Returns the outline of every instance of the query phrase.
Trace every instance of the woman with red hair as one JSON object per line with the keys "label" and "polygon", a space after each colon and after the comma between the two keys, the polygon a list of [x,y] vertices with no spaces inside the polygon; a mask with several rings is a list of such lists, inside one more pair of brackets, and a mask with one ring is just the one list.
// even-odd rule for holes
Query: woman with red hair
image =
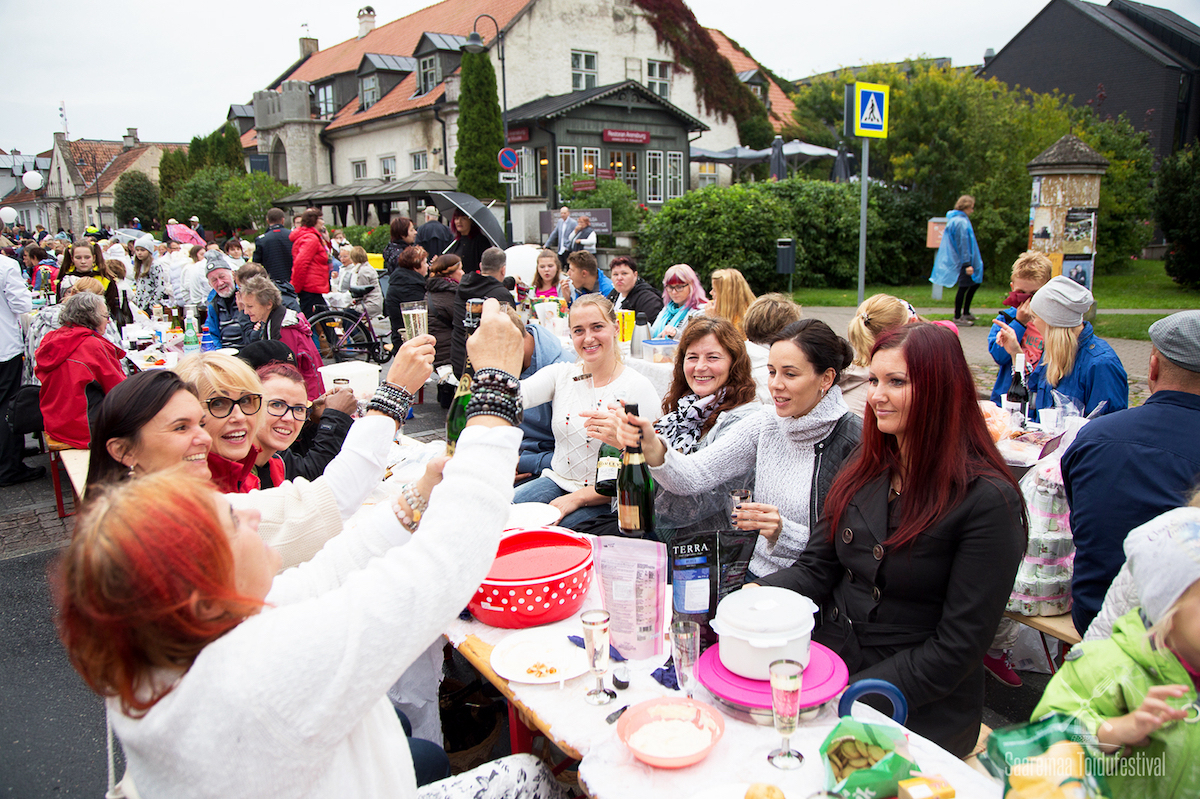
{"label": "woman with red hair", "polygon": [[977,742],[983,702],[984,658],[1005,607],[1026,542],[1025,508],[1016,484],[992,442],[977,404],[975,386],[956,336],[941,326],[919,323],[882,333],[871,352],[868,403],[859,453],[845,465],[826,496],[824,516],[796,564],[755,582],[795,590],[820,604],[823,622],[813,638],[837,652],[848,664],[852,681],[881,678],[899,687],[911,709],[906,726],[959,756],[967,756]]}
{"label": "woman with red hair", "polygon": [[[54,578],[60,634],[72,664],[94,691],[104,696],[128,763],[125,780],[136,781],[137,795],[184,797],[338,796],[412,799],[418,789],[403,728],[385,692],[433,642],[472,596],[492,565],[511,498],[520,432],[496,412],[516,416],[521,399],[508,389],[521,365],[520,334],[493,302],[488,302],[479,331],[469,341],[471,359],[483,375],[508,372],[493,404],[472,406],[454,459],[445,466],[443,482],[428,495],[428,510],[414,521],[399,505],[377,503],[363,523],[332,539],[310,562],[277,575],[280,558],[258,535],[259,512],[236,509],[207,482],[172,469],[91,490]],[[481,796],[563,796],[537,759],[523,754],[424,788],[424,796]]]}

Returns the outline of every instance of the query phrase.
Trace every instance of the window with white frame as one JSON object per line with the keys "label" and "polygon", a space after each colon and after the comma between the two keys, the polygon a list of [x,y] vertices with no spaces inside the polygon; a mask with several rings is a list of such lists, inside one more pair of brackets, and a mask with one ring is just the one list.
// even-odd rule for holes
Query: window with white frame
{"label": "window with white frame", "polygon": [[647,151],[646,172],[647,179],[646,186],[646,203],[663,203],[664,160],[662,151]]}
{"label": "window with white frame", "polygon": [[702,162],[698,164],[698,187],[703,188],[710,185],[715,185],[717,182],[717,171],[716,164],[711,162]]}
{"label": "window with white frame", "polygon": [[625,182],[633,192],[635,196],[640,196],[638,174],[638,151],[628,151],[612,150],[609,154],[609,168],[613,170],[617,179]]}
{"label": "window with white frame", "polygon": [[596,177],[596,171],[599,165],[601,152],[599,148],[582,147],[582,172],[592,177]]}
{"label": "window with white frame", "polygon": [[361,77],[359,83],[359,93],[360,107],[365,110],[371,107],[379,98],[379,87],[378,78],[376,74],[372,74]]}
{"label": "window with white frame", "polygon": [[760,101],[765,102],[764,89],[762,85],[751,83],[749,87],[754,96]]}
{"label": "window with white frame", "polygon": [[538,196],[537,175],[537,163],[532,149],[527,147],[517,148],[518,162],[517,168],[518,176],[518,182],[515,189],[515,195],[523,197]]}
{"label": "window with white frame", "polygon": [[393,180],[396,174],[396,158],[393,156],[380,158],[381,175],[384,180]]}
{"label": "window with white frame", "polygon": [[667,152],[667,161],[666,199],[674,199],[683,195],[684,187],[684,161],[682,152]]}
{"label": "window with white frame", "polygon": [[334,106],[333,91],[333,84],[325,84],[315,89],[318,111],[318,116],[322,119],[327,119],[333,116],[336,110]]}
{"label": "window with white frame", "polygon": [[351,163],[353,177],[355,180],[367,178],[367,166],[366,161],[352,161]]}
{"label": "window with white frame", "polygon": [[413,172],[419,172],[428,170],[428,155],[426,150],[411,153],[411,164]]}
{"label": "window with white frame", "polygon": [[593,52],[571,51],[572,87],[574,91],[593,88],[597,85],[597,54]]}
{"label": "window with white frame", "polygon": [[420,84],[420,93],[425,94],[434,89],[442,80],[440,59],[435,54],[424,58],[421,58],[419,62]]}
{"label": "window with white frame", "polygon": [[647,85],[650,90],[664,99],[670,100],[670,88],[671,66],[670,62],[656,61],[647,61]]}
{"label": "window with white frame", "polygon": [[558,177],[560,181],[564,180],[571,175],[578,171],[578,165],[577,148],[573,147],[558,147]]}

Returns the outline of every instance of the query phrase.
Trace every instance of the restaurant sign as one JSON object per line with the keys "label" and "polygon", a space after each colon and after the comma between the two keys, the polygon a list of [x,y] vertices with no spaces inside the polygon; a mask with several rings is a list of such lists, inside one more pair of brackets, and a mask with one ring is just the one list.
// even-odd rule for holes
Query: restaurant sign
{"label": "restaurant sign", "polygon": [[596,168],[596,177],[599,179],[616,180],[616,173],[614,169],[610,168]]}
{"label": "restaurant sign", "polygon": [[573,191],[577,192],[590,191],[595,190],[597,186],[596,180],[591,179],[573,181],[572,186]]}
{"label": "restaurant sign", "polygon": [[528,127],[517,128],[509,129],[506,143],[510,144],[528,142],[530,139],[530,132]]}
{"label": "restaurant sign", "polygon": [[630,144],[650,144],[650,133],[647,131],[640,131],[609,129],[604,129],[602,133],[602,140],[606,142]]}

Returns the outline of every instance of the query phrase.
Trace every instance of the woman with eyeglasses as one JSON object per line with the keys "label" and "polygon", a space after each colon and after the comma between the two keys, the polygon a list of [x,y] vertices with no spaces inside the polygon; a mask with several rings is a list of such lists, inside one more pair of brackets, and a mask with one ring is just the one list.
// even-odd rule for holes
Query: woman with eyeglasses
{"label": "woman with eyeglasses", "polygon": [[312,329],[305,315],[283,305],[281,291],[270,279],[263,277],[252,277],[241,282],[239,295],[244,311],[254,324],[251,340],[281,341],[289,347],[296,356],[297,369],[304,376],[308,400],[314,400],[323,394],[323,381],[317,370],[322,361],[312,337]]}
{"label": "woman with eyeglasses", "polygon": [[667,338],[678,339],[683,329],[692,316],[700,313],[701,308],[708,300],[698,277],[691,267],[685,264],[676,264],[668,269],[664,277],[663,308],[653,324],[651,331],[653,338]]}

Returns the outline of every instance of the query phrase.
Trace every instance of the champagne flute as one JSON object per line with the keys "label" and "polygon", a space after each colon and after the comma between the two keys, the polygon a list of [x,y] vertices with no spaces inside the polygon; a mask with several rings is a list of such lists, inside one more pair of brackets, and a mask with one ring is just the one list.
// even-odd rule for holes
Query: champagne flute
{"label": "champagne flute", "polygon": [[686,621],[677,621],[671,624],[671,635],[672,653],[677,680],[680,689],[685,691],[688,698],[692,698],[694,683],[694,667],[699,656],[700,632],[699,623]]}
{"label": "champagne flute", "polygon": [[416,337],[427,334],[428,330],[428,308],[425,302],[407,302],[401,304],[401,308],[405,331],[405,340],[411,340]]}
{"label": "champagne flute", "polygon": [[795,660],[781,659],[771,663],[769,668],[774,726],[783,739],[781,747],[768,755],[769,762],[778,769],[795,769],[802,765],[804,757],[801,753],[790,748],[790,738],[797,728],[800,708],[800,696],[802,684],[803,665]]}
{"label": "champagne flute", "polygon": [[590,610],[580,614],[583,627],[585,649],[589,670],[596,678],[596,687],[586,693],[585,699],[589,704],[602,705],[610,703],[617,696],[613,690],[604,688],[603,677],[609,666],[609,646],[610,614],[603,610]]}

